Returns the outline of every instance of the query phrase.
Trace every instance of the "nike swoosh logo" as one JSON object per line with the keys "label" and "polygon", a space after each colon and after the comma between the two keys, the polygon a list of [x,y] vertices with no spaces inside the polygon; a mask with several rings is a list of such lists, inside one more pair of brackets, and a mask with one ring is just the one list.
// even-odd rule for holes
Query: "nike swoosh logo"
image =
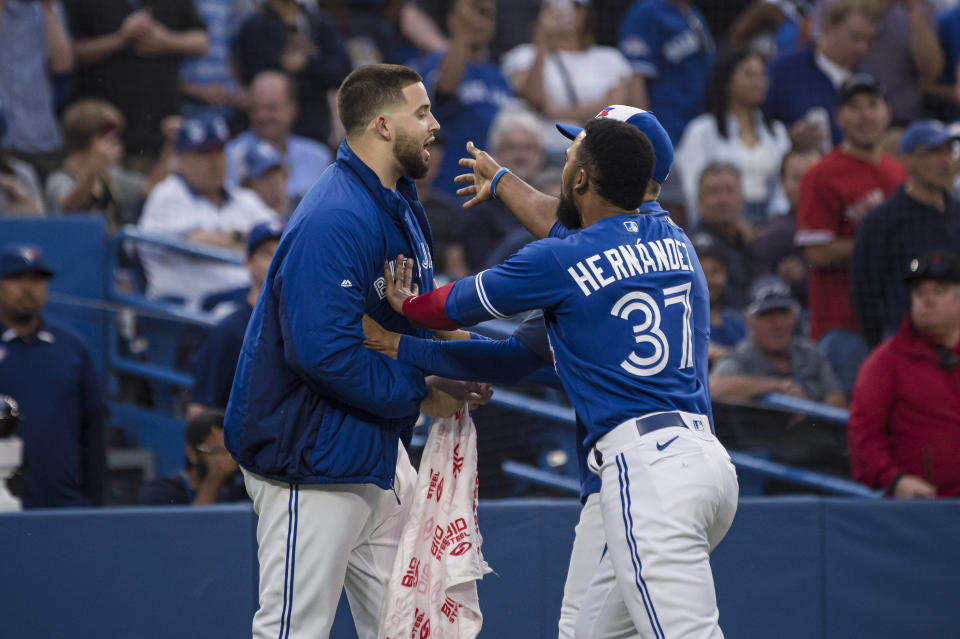
{"label": "nike swoosh logo", "polygon": [[661,444],[659,441],[656,445],[658,451],[662,451],[675,441],[679,436],[677,435],[672,438],[665,443]]}

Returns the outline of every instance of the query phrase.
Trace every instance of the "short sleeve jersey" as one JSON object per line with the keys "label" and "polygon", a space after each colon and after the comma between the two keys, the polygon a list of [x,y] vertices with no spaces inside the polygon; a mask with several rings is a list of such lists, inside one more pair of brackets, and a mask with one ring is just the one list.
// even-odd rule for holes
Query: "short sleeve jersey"
{"label": "short sleeve jersey", "polygon": [[[906,172],[894,158],[884,154],[879,163],[874,164],[847,154],[837,148],[809,170],[801,182],[795,240],[798,246],[824,245],[837,239],[854,239],[859,223],[871,209],[893,193],[906,179]],[[811,339],[818,340],[828,331],[837,329],[857,331],[858,326],[850,296],[850,273],[848,268],[819,269],[813,268],[810,273],[809,298],[811,317]]]}
{"label": "short sleeve jersey", "polygon": [[527,309],[542,308],[559,375],[565,390],[588,431],[583,445],[588,451],[600,437],[628,419],[654,412],[676,410],[710,415],[708,386],[698,371],[706,371],[706,345],[709,334],[709,313],[706,283],[692,247],[685,234],[666,217],[636,213],[606,218],[565,239],[551,237],[528,245],[504,263],[455,283],[445,303],[446,316],[464,326],[495,317],[506,317]]}
{"label": "short sleeve jersey", "polygon": [[679,143],[685,124],[702,112],[705,89],[715,53],[715,45],[702,14],[695,6],[682,10],[666,0],[638,0],[626,13],[621,23],[619,47],[631,63],[634,73],[646,77],[651,108],[669,134],[675,146]]}

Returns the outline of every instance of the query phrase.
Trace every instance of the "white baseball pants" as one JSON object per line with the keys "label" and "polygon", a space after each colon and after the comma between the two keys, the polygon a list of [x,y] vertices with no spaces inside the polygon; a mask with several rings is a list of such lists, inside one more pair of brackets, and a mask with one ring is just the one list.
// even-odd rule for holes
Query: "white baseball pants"
{"label": "white baseball pants", "polygon": [[[683,417],[689,428],[667,427],[640,436],[632,419],[604,436],[596,445],[603,459],[600,467],[592,451],[588,458],[591,468],[600,474],[602,482],[600,505],[608,550],[583,598],[575,635],[579,639],[605,639],[631,636],[638,631],[643,638],[722,639],[709,553],[720,542],[733,522],[739,492],[735,470],[722,444],[701,426],[708,420]],[[609,574],[613,574],[618,588],[609,588]],[[630,621],[636,630],[627,628]]]}
{"label": "white baseball pants", "polygon": [[359,639],[376,639],[381,608],[416,481],[416,475],[404,448],[400,445],[394,486],[396,491],[384,490],[372,484],[290,484],[266,479],[244,470],[245,484],[258,516],[259,608],[253,617],[252,634],[255,639],[327,639],[335,616],[341,592],[345,588]]}

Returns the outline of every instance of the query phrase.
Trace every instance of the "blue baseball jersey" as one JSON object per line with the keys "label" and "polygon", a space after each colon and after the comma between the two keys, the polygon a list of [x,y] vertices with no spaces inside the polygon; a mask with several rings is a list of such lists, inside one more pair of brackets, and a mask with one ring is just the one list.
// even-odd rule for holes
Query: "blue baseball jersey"
{"label": "blue baseball jersey", "polygon": [[503,318],[525,310],[542,307],[559,378],[587,430],[583,445],[588,451],[600,437],[627,420],[653,412],[676,410],[711,415],[706,373],[709,332],[709,301],[706,283],[693,248],[683,231],[663,215],[636,213],[606,218],[564,239],[552,237],[528,245],[504,263],[453,284],[443,307],[447,318],[464,326],[495,318]]}
{"label": "blue baseball jersey", "polygon": [[685,124],[702,112],[706,87],[715,52],[715,45],[703,16],[695,6],[682,9],[666,0],[639,0],[629,8],[622,20],[619,37],[619,47],[630,61],[635,73],[646,78],[650,103],[650,107],[668,133],[674,145],[679,144]]}

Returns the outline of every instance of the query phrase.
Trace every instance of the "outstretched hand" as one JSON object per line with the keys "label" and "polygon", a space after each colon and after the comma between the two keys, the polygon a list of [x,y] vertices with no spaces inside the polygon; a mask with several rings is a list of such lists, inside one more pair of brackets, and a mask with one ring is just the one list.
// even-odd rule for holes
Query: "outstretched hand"
{"label": "outstretched hand", "polygon": [[413,259],[405,257],[400,253],[395,260],[395,266],[392,270],[389,262],[384,263],[383,272],[387,299],[394,311],[402,315],[403,302],[410,297],[418,294],[418,285],[412,283]]}
{"label": "outstretched hand", "polygon": [[470,157],[464,157],[459,160],[459,165],[473,172],[456,176],[454,182],[458,185],[467,185],[457,190],[457,196],[473,196],[467,201],[462,206],[466,209],[486,201],[493,199],[490,190],[490,185],[496,173],[501,167],[491,155],[477,148],[471,140],[465,147]]}

